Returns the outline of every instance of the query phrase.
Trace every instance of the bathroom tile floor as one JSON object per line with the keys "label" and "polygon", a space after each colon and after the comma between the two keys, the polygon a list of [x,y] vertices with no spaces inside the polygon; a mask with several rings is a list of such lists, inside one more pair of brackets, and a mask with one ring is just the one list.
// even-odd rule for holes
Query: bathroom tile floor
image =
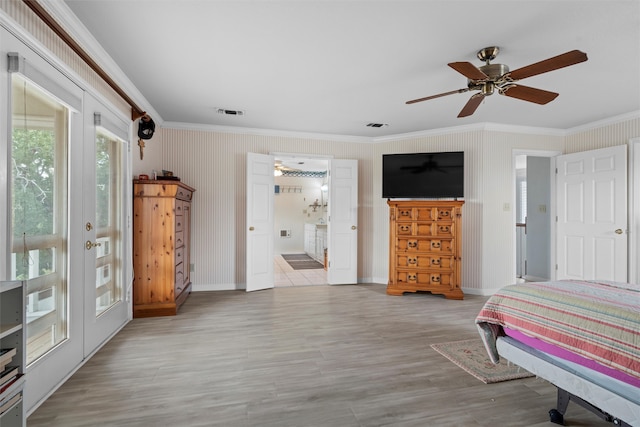
{"label": "bathroom tile floor", "polygon": [[299,270],[294,270],[280,255],[276,255],[274,261],[274,277],[275,281],[274,286],[279,287],[304,286],[323,285],[327,285],[327,272],[323,269]]}

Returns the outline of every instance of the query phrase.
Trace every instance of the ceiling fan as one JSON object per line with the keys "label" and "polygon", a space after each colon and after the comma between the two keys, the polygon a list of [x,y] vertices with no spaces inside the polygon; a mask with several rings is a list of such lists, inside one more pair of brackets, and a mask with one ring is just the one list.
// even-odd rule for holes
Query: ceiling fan
{"label": "ceiling fan", "polygon": [[467,117],[474,113],[486,96],[492,95],[496,90],[499,94],[543,105],[554,99],[560,94],[544,90],[521,85],[517,81],[529,77],[577,64],[588,59],[586,54],[578,50],[573,50],[565,53],[512,71],[505,64],[490,64],[499,52],[499,48],[494,46],[485,48],[478,51],[477,56],[481,61],[485,61],[485,65],[477,67],[469,62],[453,62],[448,64],[451,68],[468,78],[467,87],[460,89],[439,94],[407,101],[406,105],[454,94],[477,90],[481,92],[472,95],[457,117]]}
{"label": "ceiling fan", "polygon": [[274,168],[274,172],[276,176],[280,176],[284,173],[289,172],[300,172],[301,170],[302,169],[298,169],[287,166],[283,164],[282,160],[275,160]]}

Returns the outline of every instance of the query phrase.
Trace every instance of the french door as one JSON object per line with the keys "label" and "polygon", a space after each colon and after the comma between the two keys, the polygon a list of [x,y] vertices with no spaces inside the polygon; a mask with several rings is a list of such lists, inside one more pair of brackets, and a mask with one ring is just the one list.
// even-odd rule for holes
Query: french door
{"label": "french door", "polygon": [[111,112],[48,61],[0,27],[0,40],[3,53],[0,74],[0,110],[7,119],[8,138],[0,138],[0,159],[6,168],[0,166],[0,206],[6,207],[7,216],[0,226],[1,280],[14,279],[25,280],[27,284],[26,312],[27,320],[27,374],[30,379],[24,396],[26,411],[36,406],[130,318],[125,295],[127,279],[130,274],[128,243],[128,207],[130,196],[128,185],[128,158],[129,121]]}
{"label": "french door", "polygon": [[85,121],[84,154],[83,204],[84,260],[84,355],[88,356],[95,350],[128,319],[125,295],[126,287],[125,269],[126,239],[127,234],[126,221],[127,215],[125,201],[130,199],[126,185],[127,167],[127,124],[113,115],[96,100],[85,94],[84,111]]}

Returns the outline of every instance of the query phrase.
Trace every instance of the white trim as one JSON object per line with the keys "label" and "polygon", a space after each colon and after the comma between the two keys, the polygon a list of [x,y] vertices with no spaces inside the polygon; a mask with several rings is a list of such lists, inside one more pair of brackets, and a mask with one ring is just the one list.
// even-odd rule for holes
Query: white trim
{"label": "white trim", "polygon": [[344,135],[291,131],[271,129],[251,128],[204,124],[196,124],[180,122],[164,122],[163,128],[168,128],[182,130],[205,131],[236,134],[255,135],[281,137],[288,137],[300,139],[312,139],[332,141],[362,143],[367,143],[371,142],[371,138],[367,137]]}
{"label": "white trim", "polygon": [[640,110],[635,111],[619,115],[588,123],[575,127],[567,129],[565,135],[568,136],[588,131],[610,125],[616,124],[621,122],[635,119],[640,118]]}
{"label": "white trim", "polygon": [[13,20],[0,8],[0,26],[7,30],[8,32],[61,73],[82,90],[90,94],[97,99],[115,115],[128,123],[132,119],[115,107],[113,103],[86,81],[59,58],[53,54],[49,48],[44,45]]}
{"label": "white trim", "polygon": [[332,155],[317,155],[302,153],[280,152],[269,152],[269,154],[277,158],[298,159],[322,160],[330,160],[335,157]]}
{"label": "white trim", "polygon": [[[538,278],[530,276],[523,276],[528,280],[540,281],[545,280],[555,280],[556,274],[555,266],[557,262],[556,255],[556,221],[553,219],[556,217],[557,207],[556,172],[556,157],[562,154],[562,151],[552,150],[512,149],[512,204],[515,208],[517,202],[515,185],[516,181],[516,157],[522,155],[549,158],[550,166],[549,210],[551,219],[549,230],[550,236],[549,259],[550,279]],[[512,238],[514,250],[513,257],[514,272],[517,272],[517,267],[516,250],[515,252],[517,238],[515,229],[516,217],[516,210],[514,207],[512,216],[513,222],[513,234]]]}
{"label": "white trim", "polygon": [[638,265],[638,259],[640,256],[640,239],[638,236],[640,232],[640,137],[629,139],[628,162],[628,198],[629,204],[628,231],[628,281],[632,283],[640,283],[640,268]]}
{"label": "white trim", "polygon": [[91,58],[138,106],[149,106],[144,108],[148,114],[152,116],[157,126],[163,125],[163,119],[118,65],[82,23],[64,1],[40,0],[39,3]]}
{"label": "white trim", "polygon": [[592,129],[640,118],[640,110],[625,114],[605,119],[582,126],[568,129],[560,129],[524,126],[511,125],[487,122],[419,131],[408,133],[374,137],[290,131],[271,129],[247,128],[243,127],[199,124],[180,122],[164,122],[162,127],[181,130],[206,131],[225,133],[255,135],[298,138],[303,139],[315,139],[331,141],[366,143],[377,143],[399,141],[405,141],[411,139],[477,131],[485,131],[533,135],[566,137]]}
{"label": "white trim", "polygon": [[[41,4],[47,11],[76,42],[138,105],[145,105],[148,113],[153,116],[157,126],[177,129],[192,130],[201,130],[217,132],[243,134],[271,136],[280,136],[305,139],[318,139],[331,141],[354,142],[386,142],[478,130],[539,135],[558,136],[566,136],[640,117],[640,111],[631,112],[566,129],[544,128],[493,123],[489,122],[420,131],[376,137],[314,133],[252,128],[171,122],[165,122],[158,112],[151,105],[144,96],[64,2],[52,0],[40,0]],[[17,24],[6,17],[3,11],[0,17],[11,22],[11,27],[16,28]],[[28,42],[33,43],[33,39]]]}

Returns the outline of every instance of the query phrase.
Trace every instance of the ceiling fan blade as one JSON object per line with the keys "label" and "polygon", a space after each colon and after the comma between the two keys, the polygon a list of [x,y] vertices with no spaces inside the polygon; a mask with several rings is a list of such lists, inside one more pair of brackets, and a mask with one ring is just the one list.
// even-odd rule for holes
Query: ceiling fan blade
{"label": "ceiling fan blade", "polygon": [[585,61],[588,59],[586,53],[576,50],[575,50],[541,61],[512,71],[507,74],[514,80],[518,80],[555,70],[580,63]]}
{"label": "ceiling fan blade", "polygon": [[469,116],[473,114],[484,99],[484,95],[479,93],[472,96],[468,101],[460,112],[457,117],[460,118]]}
{"label": "ceiling fan blade", "polygon": [[447,65],[452,68],[471,80],[485,80],[490,78],[474,65],[469,62],[452,62]]}
{"label": "ceiling fan blade", "polygon": [[411,104],[424,101],[433,99],[453,94],[459,93],[463,93],[469,91],[469,89],[467,88],[462,88],[464,89],[460,89],[443,93],[426,97],[416,99],[412,100],[406,102],[406,104]]}
{"label": "ceiling fan blade", "polygon": [[504,90],[502,94],[510,97],[543,105],[548,103],[556,98],[559,94],[557,93],[520,85],[514,85]]}

